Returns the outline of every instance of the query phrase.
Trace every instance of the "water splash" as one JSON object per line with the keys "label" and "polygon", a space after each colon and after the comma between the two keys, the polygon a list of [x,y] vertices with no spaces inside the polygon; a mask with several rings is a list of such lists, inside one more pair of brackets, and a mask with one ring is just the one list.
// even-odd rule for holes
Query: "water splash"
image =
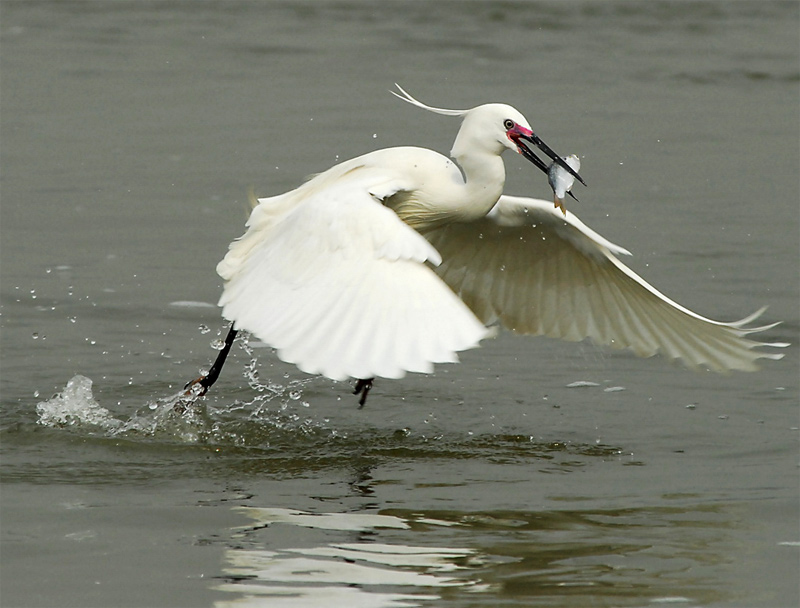
{"label": "water splash", "polygon": [[200,393],[203,388],[196,384],[188,391],[182,389],[175,393],[148,401],[127,417],[116,417],[96,400],[92,392],[93,381],[86,376],[77,375],[70,379],[63,390],[48,400],[39,402],[36,406],[38,424],[53,428],[69,428],[75,431],[112,437],[155,437],[185,443],[218,444],[266,447],[276,440],[316,435],[320,431],[324,432],[323,425],[296,411],[299,406],[308,407],[308,403],[301,400],[304,386],[314,379],[291,380],[285,384],[271,382],[263,383],[258,379],[255,357],[245,366],[244,375],[255,394],[248,400],[223,400],[217,397],[203,398]]}
{"label": "water splash", "polygon": [[110,430],[118,429],[122,422],[112,416],[108,409],[103,407],[94,399],[92,391],[93,380],[81,375],[75,375],[67,384],[62,392],[54,395],[50,400],[37,403],[38,423],[47,426],[63,428],[73,426],[87,426]]}
{"label": "water splash", "polygon": [[[242,349],[250,358],[243,371],[243,375],[251,389],[260,394],[262,402],[269,402],[277,398],[281,401],[281,409],[286,410],[290,401],[300,401],[305,386],[314,381],[313,377],[289,380],[285,385],[272,381],[262,382],[257,368],[258,360],[254,355],[251,343],[252,336],[245,332],[241,332],[237,341]],[[308,407],[308,403],[303,400],[302,405]]]}

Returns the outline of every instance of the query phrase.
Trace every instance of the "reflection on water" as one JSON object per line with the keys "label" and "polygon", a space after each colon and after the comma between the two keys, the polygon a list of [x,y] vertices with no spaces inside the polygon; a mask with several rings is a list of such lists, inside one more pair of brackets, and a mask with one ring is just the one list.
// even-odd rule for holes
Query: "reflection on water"
{"label": "reflection on water", "polygon": [[[491,591],[494,598],[529,602],[538,606],[585,606],[589,604],[627,606],[650,604],[697,605],[725,599],[725,593],[717,587],[710,568],[725,564],[724,549],[735,521],[724,505],[690,506],[612,510],[537,512],[471,513],[454,511],[418,513],[384,511],[380,514],[348,513],[314,513],[274,508],[237,508],[256,523],[236,530],[225,556],[224,582],[214,588],[237,595],[236,599],[217,602],[216,607],[267,606],[352,606],[389,607],[429,605],[446,606],[486,605],[476,593]],[[287,534],[281,526],[297,526],[311,531],[300,535]]]}
{"label": "reflection on water", "polygon": [[331,530],[350,530],[361,531],[376,528],[395,528],[406,529],[410,527],[401,519],[394,516],[335,513],[316,514],[287,509],[269,508],[253,508],[241,507],[240,510],[264,526],[276,523],[286,523],[304,527]]}
{"label": "reflection on water", "polygon": [[[366,593],[359,588],[345,587],[313,586],[302,589],[295,587],[266,586],[242,584],[234,586],[237,592],[247,594],[233,601],[222,601],[214,603],[217,608],[274,608],[327,607],[342,606],[364,608],[401,608],[419,606],[416,600],[435,600],[438,596],[424,595],[412,596],[400,594],[374,593]],[[229,591],[232,585],[219,585],[218,590]]]}
{"label": "reflection on water", "polygon": [[[278,551],[258,549],[230,549],[225,553],[229,566],[224,570],[230,582],[217,586],[218,590],[235,592],[244,596],[237,600],[218,602],[217,606],[346,606],[393,607],[417,606],[419,600],[434,600],[440,597],[430,593],[432,589],[457,586],[468,587],[471,592],[486,590],[486,586],[466,578],[457,578],[450,575],[455,571],[479,564],[472,549],[379,543],[364,540],[360,542],[342,542],[302,548],[282,548]],[[239,536],[245,539],[265,527],[278,523],[330,531],[363,533],[383,529],[410,529],[410,522],[398,517],[386,515],[342,513],[315,514],[293,510],[268,508],[239,508],[258,523],[254,526],[246,528]],[[434,520],[428,519],[426,525],[435,525]],[[412,593],[420,587],[425,593]]]}

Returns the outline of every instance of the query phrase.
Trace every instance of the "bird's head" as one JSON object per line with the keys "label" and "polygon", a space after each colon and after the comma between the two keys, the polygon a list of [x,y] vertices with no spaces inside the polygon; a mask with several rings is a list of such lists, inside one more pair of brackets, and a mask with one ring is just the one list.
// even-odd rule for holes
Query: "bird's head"
{"label": "bird's head", "polygon": [[498,155],[507,149],[517,151],[547,175],[550,166],[537,156],[525,143],[530,142],[557,164],[585,185],[585,180],[533,132],[526,118],[517,110],[510,105],[495,103],[481,105],[468,110],[451,110],[427,106],[415,99],[397,84],[400,94],[393,92],[397,97],[411,104],[429,111],[450,116],[459,116],[464,119],[451,151],[452,156],[457,159],[474,151],[479,150]]}
{"label": "bird's head", "polygon": [[478,149],[498,155],[509,149],[520,152],[522,145],[519,138],[532,133],[529,123],[521,113],[509,105],[496,103],[482,105],[464,111],[462,124],[457,137],[453,155],[457,157],[456,148],[461,148],[462,152]]}

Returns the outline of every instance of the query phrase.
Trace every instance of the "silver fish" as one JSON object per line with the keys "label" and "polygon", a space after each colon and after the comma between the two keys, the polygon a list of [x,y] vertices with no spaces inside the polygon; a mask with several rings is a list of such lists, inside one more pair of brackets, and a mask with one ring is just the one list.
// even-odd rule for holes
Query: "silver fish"
{"label": "silver fish", "polygon": [[[560,208],[565,216],[566,214],[566,208],[564,201],[567,194],[575,198],[570,191],[574,183],[575,179],[570,173],[554,162],[548,167],[548,181],[554,193],[554,203],[556,208]],[[573,154],[563,158],[566,164],[577,172],[580,168],[581,163],[577,155]]]}

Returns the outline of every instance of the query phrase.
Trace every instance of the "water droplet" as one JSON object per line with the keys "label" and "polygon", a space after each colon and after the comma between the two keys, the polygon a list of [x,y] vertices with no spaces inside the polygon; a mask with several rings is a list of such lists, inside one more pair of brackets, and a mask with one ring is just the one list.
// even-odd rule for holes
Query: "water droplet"
{"label": "water droplet", "polygon": [[372,138],[375,139],[377,138],[377,133],[373,133]]}
{"label": "water droplet", "polygon": [[211,331],[209,327],[207,325],[203,324],[201,324],[198,328],[201,334],[206,334],[210,332]]}
{"label": "water droplet", "polygon": [[292,390],[294,391],[290,391],[289,396],[290,399],[294,400],[298,400],[301,396],[301,392],[296,390]]}
{"label": "water droplet", "polygon": [[39,336],[38,332],[34,332],[32,335],[32,338],[35,340],[39,339]]}
{"label": "water droplet", "polygon": [[76,323],[77,319],[77,317],[71,316],[72,317],[68,317],[69,321],[72,323]]}
{"label": "water droplet", "polygon": [[211,349],[212,348],[216,350],[221,350],[224,348],[225,344],[223,340],[219,338],[218,338],[210,342]]}

